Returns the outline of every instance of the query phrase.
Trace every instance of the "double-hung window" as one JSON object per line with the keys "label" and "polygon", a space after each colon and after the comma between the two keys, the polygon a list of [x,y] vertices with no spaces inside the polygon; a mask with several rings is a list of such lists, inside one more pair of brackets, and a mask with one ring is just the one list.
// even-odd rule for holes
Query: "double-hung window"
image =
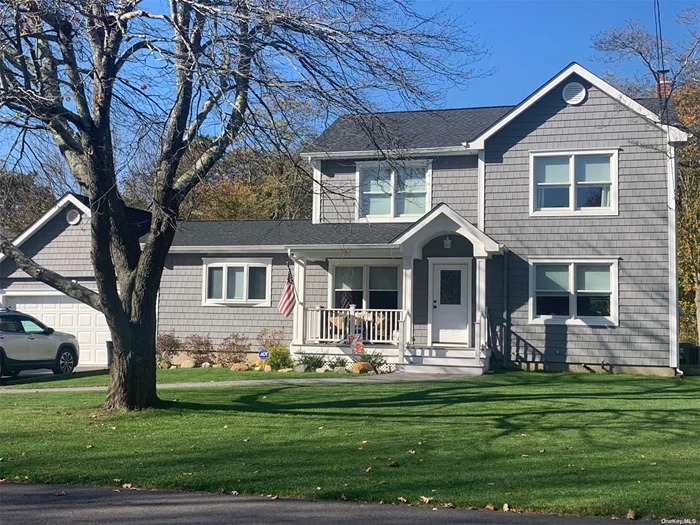
{"label": "double-hung window", "polygon": [[586,215],[617,214],[617,190],[618,150],[603,151],[557,152],[530,153],[531,199],[530,209],[532,215],[547,215],[570,214]]}
{"label": "double-hung window", "polygon": [[347,265],[345,261],[340,265],[333,265],[332,273],[333,277],[333,308],[349,308],[352,304],[359,309],[399,309],[399,267],[396,263],[360,265]]}
{"label": "double-hung window", "polygon": [[203,259],[203,305],[232,305],[271,306],[271,259]]}
{"label": "double-hung window", "polygon": [[530,262],[530,288],[531,292],[530,319],[532,323],[579,324],[614,326],[618,325],[618,303],[617,292],[618,260],[612,259],[567,261],[555,259],[547,260],[536,259]]}
{"label": "double-hung window", "polygon": [[369,220],[414,220],[429,211],[430,201],[430,180],[431,174],[430,163],[423,161],[414,161],[404,162],[399,161],[389,164],[372,162],[358,163],[358,219],[363,218]]}

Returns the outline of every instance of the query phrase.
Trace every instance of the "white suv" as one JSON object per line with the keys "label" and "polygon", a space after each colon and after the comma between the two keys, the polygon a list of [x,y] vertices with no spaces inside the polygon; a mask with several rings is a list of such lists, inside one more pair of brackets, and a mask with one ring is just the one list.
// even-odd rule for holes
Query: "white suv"
{"label": "white suv", "polygon": [[75,336],[66,333],[56,332],[31,316],[6,308],[0,308],[0,378],[7,375],[12,376],[17,375],[21,370],[50,368],[55,374],[70,374],[78,364],[79,356],[79,346]]}

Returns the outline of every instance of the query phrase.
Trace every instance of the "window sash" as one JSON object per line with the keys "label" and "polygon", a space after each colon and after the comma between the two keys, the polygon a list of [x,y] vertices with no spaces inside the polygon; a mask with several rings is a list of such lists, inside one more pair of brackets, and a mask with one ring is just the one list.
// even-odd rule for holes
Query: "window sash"
{"label": "window sash", "polygon": [[[616,190],[617,152],[605,152],[553,153],[543,154],[532,154],[530,174],[533,191],[531,197],[532,212],[597,212],[610,212],[616,210]],[[560,180],[544,181],[544,168],[537,164],[545,159],[562,159],[568,157],[568,181]],[[569,192],[568,206],[544,206],[544,192],[545,188],[567,188]],[[608,180],[603,179],[594,167],[590,176],[590,180],[586,180],[582,159],[596,159],[608,158]],[[579,189],[603,187],[600,206],[579,206]]]}
{"label": "window sash", "polygon": [[[405,171],[422,171],[423,181],[422,188],[412,184],[407,187],[398,180],[401,169],[391,168],[388,186],[386,190],[368,188],[367,177],[376,176],[378,171],[387,168],[365,167],[358,167],[359,178],[358,182],[359,186],[358,190],[359,194],[358,204],[359,208],[358,216],[368,218],[387,218],[391,219],[405,217],[419,217],[427,212],[430,206],[428,188],[430,183],[429,178],[430,166],[421,164],[420,166],[405,166]],[[369,201],[372,196],[383,196],[389,200],[389,213],[369,213]],[[415,213],[399,213],[399,200],[405,202],[420,197],[424,198],[423,210]],[[410,179],[414,181],[416,177],[411,175]]]}
{"label": "window sash", "polygon": [[[263,263],[251,262],[232,262],[230,263],[211,263],[205,264],[204,303],[209,304],[263,304],[270,302],[270,289],[272,265]],[[265,281],[263,289],[264,293],[264,297],[260,298],[251,297],[251,289],[250,268],[259,268],[264,269],[265,275]],[[211,296],[212,289],[210,279],[212,270],[220,269],[222,274],[221,291],[221,296]],[[242,270],[242,282],[236,281],[235,287],[230,287],[229,278],[233,278],[238,273],[234,270]],[[242,289],[240,295],[238,287],[240,285]],[[230,292],[234,292],[234,297],[230,297]]]}
{"label": "window sash", "polygon": [[[362,309],[372,309],[370,304],[372,296],[380,297],[373,292],[384,293],[396,293],[396,307],[390,309],[399,309],[401,298],[400,289],[401,285],[400,280],[401,279],[400,266],[392,264],[378,264],[350,264],[334,265],[332,276],[332,307],[337,308],[342,308],[340,301],[343,292],[360,293],[362,298],[362,304],[356,304],[355,306]],[[396,272],[396,282],[395,287],[374,287],[370,285],[370,274],[371,270],[377,268],[393,268]],[[337,277],[338,271],[345,268],[362,268],[362,286],[359,288],[344,288],[340,286]]]}
{"label": "window sash", "polygon": [[[532,311],[531,318],[536,319],[597,320],[612,320],[614,304],[614,293],[613,286],[616,278],[613,273],[616,267],[615,263],[582,261],[572,262],[547,262],[543,261],[531,263],[533,267],[532,278]],[[557,290],[540,286],[538,282],[538,266],[568,266],[568,285],[566,290]],[[602,287],[598,289],[584,289],[579,286],[579,271],[583,268],[599,269],[607,268],[609,273],[607,288]],[[538,300],[542,297],[568,297],[569,302],[568,315],[558,315],[538,314]],[[608,297],[607,315],[579,315],[579,298],[587,298],[585,297],[595,298]]]}

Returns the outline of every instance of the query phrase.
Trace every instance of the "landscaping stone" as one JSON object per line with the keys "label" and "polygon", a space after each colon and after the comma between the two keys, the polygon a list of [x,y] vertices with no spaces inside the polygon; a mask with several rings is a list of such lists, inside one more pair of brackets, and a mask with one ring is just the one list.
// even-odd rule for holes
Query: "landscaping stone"
{"label": "landscaping stone", "polygon": [[171,364],[168,362],[166,361],[158,363],[158,368],[161,369],[167,369],[171,368]]}
{"label": "landscaping stone", "polygon": [[294,371],[301,372],[306,372],[307,370],[307,369],[306,365],[300,364],[294,366]]}
{"label": "landscaping stone", "polygon": [[324,368],[316,368],[315,371],[317,373],[324,373],[328,371],[328,369]]}
{"label": "landscaping stone", "polygon": [[245,371],[249,370],[249,366],[245,363],[234,363],[230,368],[231,371]]}
{"label": "landscaping stone", "polygon": [[334,373],[339,373],[343,374],[347,373],[347,369],[344,367],[336,367],[332,369]]}
{"label": "landscaping stone", "polygon": [[284,368],[277,371],[280,373],[288,373],[293,371],[293,368]]}
{"label": "landscaping stone", "polygon": [[272,367],[269,365],[264,365],[263,370],[265,372],[270,372],[272,371]]}
{"label": "landscaping stone", "polygon": [[180,365],[185,361],[190,359],[190,358],[186,352],[179,351],[177,354],[170,358],[170,360],[171,364],[176,365]]}
{"label": "landscaping stone", "polygon": [[187,369],[195,368],[196,366],[196,361],[193,359],[187,359],[180,364],[180,368]]}
{"label": "landscaping stone", "polygon": [[223,365],[218,363],[212,365],[212,368],[223,368]]}
{"label": "landscaping stone", "polygon": [[177,365],[173,364],[172,363],[169,367],[169,369],[177,369],[178,367]]}
{"label": "landscaping stone", "polygon": [[203,362],[205,363],[202,363],[201,368],[210,368],[212,367],[211,363],[207,362]]}
{"label": "landscaping stone", "polygon": [[352,367],[352,373],[357,374],[375,372],[369,362],[355,362]]}

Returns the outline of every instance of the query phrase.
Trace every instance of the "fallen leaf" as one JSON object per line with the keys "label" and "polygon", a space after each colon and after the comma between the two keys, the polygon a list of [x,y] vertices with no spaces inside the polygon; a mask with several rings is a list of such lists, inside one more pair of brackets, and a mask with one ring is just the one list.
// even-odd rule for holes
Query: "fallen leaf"
{"label": "fallen leaf", "polygon": [[325,428],[322,426],[321,426],[317,429],[322,430]]}
{"label": "fallen leaf", "polygon": [[437,511],[438,510],[435,506],[434,508],[433,506],[432,511]]}
{"label": "fallen leaf", "polygon": [[124,483],[123,485],[122,483],[122,488],[125,489],[131,489],[133,485],[130,483]]}
{"label": "fallen leaf", "polygon": [[90,414],[89,417],[90,418],[94,419],[98,417],[97,416],[96,414]]}
{"label": "fallen leaf", "polygon": [[406,503],[407,501],[406,499],[402,497],[398,497],[397,500],[402,503]]}
{"label": "fallen leaf", "polygon": [[397,467],[400,465],[395,460],[391,460],[388,464],[389,467]]}
{"label": "fallen leaf", "polygon": [[239,493],[239,492],[235,490],[233,490],[232,492],[231,490],[231,495],[235,496],[240,494]]}
{"label": "fallen leaf", "polygon": [[273,500],[277,500],[279,497],[278,495],[274,495],[269,499]]}
{"label": "fallen leaf", "polygon": [[61,491],[54,494],[56,496],[65,496],[66,494],[66,492],[65,491]]}
{"label": "fallen leaf", "polygon": [[385,480],[382,480],[378,482],[379,485],[383,485],[387,483],[386,482]]}
{"label": "fallen leaf", "polygon": [[228,426],[226,423],[223,428],[226,429],[228,428]]}
{"label": "fallen leaf", "polygon": [[114,481],[113,482],[117,483],[121,483],[122,480],[117,478],[116,478],[112,480]]}
{"label": "fallen leaf", "polygon": [[489,482],[488,484],[487,482],[487,486],[493,486],[494,484],[493,482]]}
{"label": "fallen leaf", "polygon": [[91,449],[94,448],[93,445],[89,444],[88,446],[87,444],[87,449]]}
{"label": "fallen leaf", "polygon": [[525,433],[521,433],[521,437],[527,437],[527,434]]}
{"label": "fallen leaf", "polygon": [[345,501],[347,501],[348,498],[347,497],[345,494],[341,494],[340,499],[340,500]]}
{"label": "fallen leaf", "polygon": [[543,453],[547,450],[543,449],[542,449],[538,452],[541,453]]}
{"label": "fallen leaf", "polygon": [[372,469],[371,465],[369,468],[368,466],[365,470],[364,468],[364,472],[369,473]]}
{"label": "fallen leaf", "polygon": [[366,440],[364,440],[361,442],[363,445],[368,443],[368,441]]}
{"label": "fallen leaf", "polygon": [[484,507],[486,509],[484,510],[494,511],[495,509],[494,505],[490,504],[489,504]]}
{"label": "fallen leaf", "polygon": [[650,462],[649,465],[651,466],[655,466],[658,464],[655,462]]}
{"label": "fallen leaf", "polygon": [[117,427],[115,426],[111,426],[113,427],[110,427],[113,431],[117,429]]}
{"label": "fallen leaf", "polygon": [[569,447],[567,446],[562,446],[561,445],[560,450],[564,451],[569,449]]}
{"label": "fallen leaf", "polygon": [[246,438],[241,441],[245,442],[248,442],[249,440],[249,438]]}
{"label": "fallen leaf", "polygon": [[629,509],[626,515],[626,518],[629,520],[636,520],[636,513],[633,509]]}
{"label": "fallen leaf", "polygon": [[316,489],[317,491],[321,491],[323,489],[319,486],[317,486]]}
{"label": "fallen leaf", "polygon": [[526,458],[530,456],[527,454],[522,454],[521,457]]}
{"label": "fallen leaf", "polygon": [[430,503],[433,499],[432,497],[420,496],[420,500],[424,503],[426,504]]}
{"label": "fallen leaf", "polygon": [[445,508],[454,508],[454,505],[451,503],[444,503],[443,506]]}
{"label": "fallen leaf", "polygon": [[416,453],[416,451],[414,450],[409,450],[408,453],[412,455],[415,455]]}
{"label": "fallen leaf", "polygon": [[510,508],[508,504],[506,503],[505,502],[502,508],[503,511],[506,512],[510,511]]}
{"label": "fallen leaf", "polygon": [[362,446],[358,447],[358,450],[363,450],[364,448],[365,447]]}

